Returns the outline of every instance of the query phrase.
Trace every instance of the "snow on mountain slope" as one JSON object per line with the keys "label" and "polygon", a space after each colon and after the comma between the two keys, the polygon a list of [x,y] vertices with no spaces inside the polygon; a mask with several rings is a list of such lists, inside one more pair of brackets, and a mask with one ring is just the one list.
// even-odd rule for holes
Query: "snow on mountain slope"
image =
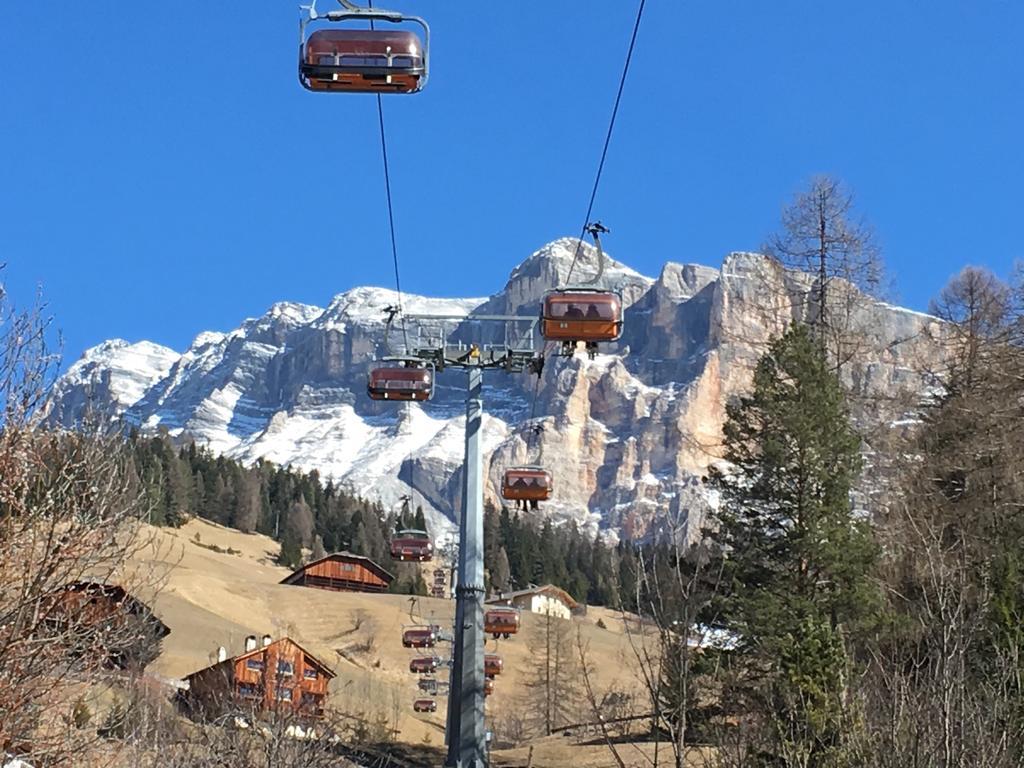
{"label": "snow on mountain slope", "polygon": [[130,343],[122,339],[113,339],[86,350],[80,359],[69,368],[56,384],[53,401],[55,410],[50,411],[56,419],[64,423],[76,423],[84,419],[91,404],[99,404],[105,415],[118,416],[141,399],[154,384],[165,376],[180,356],[174,350],[146,341]]}
{"label": "snow on mountain slope", "polygon": [[[621,292],[626,308],[624,335],[619,343],[604,345],[598,358],[549,356],[540,381],[528,374],[487,373],[484,388],[486,497],[497,502],[502,469],[515,464],[544,463],[555,471],[554,497],[541,513],[635,537],[663,529],[695,535],[710,502],[700,478],[718,455],[726,400],[748,387],[752,366],[769,338],[809,312],[813,277],[786,270],[759,254],[735,253],[727,256],[720,269],[668,262],[655,281],[608,257],[599,286]],[[80,422],[87,404],[151,432],[161,428],[248,463],[260,458],[312,471],[390,506],[410,492],[439,528],[456,518],[460,501],[465,403],[464,372],[453,369],[438,373],[434,400],[415,406],[370,401],[365,394],[366,375],[375,360],[395,351],[401,337],[397,324],[385,340],[386,307],[399,305],[399,296],[388,288],[358,287],[336,295],[324,309],[284,301],[228,332],[202,332],[182,355],[156,346],[115,341],[90,350],[58,383],[53,418],[69,427]],[[898,424],[900,397],[934,385],[917,374],[936,358],[936,319],[864,299],[851,319],[865,344],[842,373],[861,404],[858,417],[872,424]],[[504,287],[490,298],[448,299],[402,294],[405,313],[454,316],[444,324],[450,338],[488,344],[501,340],[503,330],[473,320],[484,313],[535,317],[544,292],[569,280],[578,284],[596,275],[597,259],[593,246],[565,237],[540,248],[512,271]],[[437,337],[440,321],[410,325],[409,338]]]}
{"label": "snow on mountain slope", "polygon": [[314,327],[343,329],[346,320],[363,324],[384,325],[386,318],[385,308],[401,306],[405,314],[429,314],[465,316],[485,302],[487,298],[432,298],[403,292],[400,298],[396,291],[377,287],[357,287],[334,297],[327,309],[313,324]]}

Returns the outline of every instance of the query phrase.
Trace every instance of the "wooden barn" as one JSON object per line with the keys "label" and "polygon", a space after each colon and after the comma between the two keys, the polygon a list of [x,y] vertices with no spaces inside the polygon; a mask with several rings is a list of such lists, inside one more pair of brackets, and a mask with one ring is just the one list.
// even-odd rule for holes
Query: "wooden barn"
{"label": "wooden barn", "polygon": [[67,645],[71,654],[93,660],[100,659],[105,666],[139,671],[159,656],[162,639],[171,632],[169,628],[155,616],[149,607],[131,595],[119,585],[83,581],[71,583],[44,598],[41,606],[42,624],[49,636]]}
{"label": "wooden barn", "polygon": [[337,675],[326,665],[288,637],[272,641],[269,636],[264,636],[263,644],[258,644],[254,635],[246,639],[246,652],[228,659],[223,648],[218,651],[223,658],[213,665],[186,676],[188,688],[183,695],[192,713],[204,718],[212,718],[231,712],[256,713],[274,709],[283,709],[303,717],[316,718],[323,715],[330,680]]}
{"label": "wooden barn", "polygon": [[344,552],[329,555],[304,565],[279,583],[285,584],[312,587],[336,591],[385,592],[395,577],[369,558]]}

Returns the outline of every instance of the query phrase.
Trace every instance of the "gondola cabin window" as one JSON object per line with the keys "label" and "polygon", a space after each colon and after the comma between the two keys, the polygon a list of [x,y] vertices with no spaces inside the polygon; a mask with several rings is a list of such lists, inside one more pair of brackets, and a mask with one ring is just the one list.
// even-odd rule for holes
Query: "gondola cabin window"
{"label": "gondola cabin window", "polygon": [[506,500],[523,501],[543,501],[551,498],[552,484],[552,478],[550,472],[538,467],[518,467],[507,469],[503,476],[502,489],[502,495]]}
{"label": "gondola cabin window", "polygon": [[547,340],[596,342],[617,340],[621,334],[622,324],[622,306],[620,297],[613,292],[583,292],[567,290],[552,291],[545,297],[542,310],[542,334]]}
{"label": "gondola cabin window", "polygon": [[431,368],[425,367],[386,366],[372,369],[368,375],[367,392],[370,398],[376,400],[419,401],[429,400],[433,393],[433,372]]}
{"label": "gondola cabin window", "polygon": [[304,46],[304,53],[300,66],[303,85],[311,91],[414,93],[420,89],[426,72],[423,45],[418,35],[408,30],[319,30],[310,35]]}

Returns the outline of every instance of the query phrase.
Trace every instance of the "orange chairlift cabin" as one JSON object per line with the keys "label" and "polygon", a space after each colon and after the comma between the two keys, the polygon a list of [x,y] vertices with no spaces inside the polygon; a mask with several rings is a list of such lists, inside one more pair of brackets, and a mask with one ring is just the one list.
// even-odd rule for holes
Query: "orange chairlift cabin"
{"label": "orange chairlift cabin", "polygon": [[541,333],[546,340],[561,342],[562,354],[572,354],[578,342],[584,342],[591,357],[595,354],[598,342],[613,342],[620,338],[623,325],[622,299],[617,292],[588,287],[599,281],[604,272],[604,256],[600,241],[600,233],[609,231],[599,222],[587,225],[587,230],[594,238],[598,257],[599,269],[597,275],[586,285],[578,287],[566,287],[547,292],[543,302],[541,312]]}
{"label": "orange chairlift cabin", "polygon": [[433,545],[426,531],[415,529],[405,529],[397,533],[390,542],[390,554],[393,559],[402,562],[425,562],[433,559]]}
{"label": "orange chairlift cabin", "polygon": [[536,509],[539,502],[550,499],[552,492],[552,474],[540,466],[523,466],[510,468],[504,471],[501,492],[504,499],[516,502],[517,507],[526,508],[528,504],[532,509]]}
{"label": "orange chairlift cabin", "polygon": [[484,631],[496,639],[502,635],[506,639],[518,632],[520,624],[520,614],[518,609],[510,607],[495,607],[487,610],[484,615]]}
{"label": "orange chairlift cabin", "polygon": [[436,657],[418,657],[411,660],[409,666],[410,672],[416,674],[433,674],[439,668],[440,660]]}
{"label": "orange chairlift cabin", "polygon": [[438,628],[434,626],[426,626],[409,628],[403,631],[402,640],[403,646],[409,648],[431,648],[436,645],[438,638]]}
{"label": "orange chairlift cabin", "polygon": [[430,698],[418,698],[413,703],[413,711],[419,713],[432,713],[437,711],[437,703],[436,699]]}
{"label": "orange chairlift cabin", "polygon": [[[379,93],[415,93],[425,86],[428,74],[429,48],[429,27],[422,18],[385,10],[360,7],[347,0],[338,0],[344,9],[318,14],[314,0],[308,8],[309,16],[300,22],[299,79],[305,89],[318,92]],[[412,22],[421,26],[424,38],[409,29],[318,29],[307,36],[308,24],[319,21],[338,23],[353,21],[378,21],[393,23]]]}
{"label": "orange chairlift cabin", "polygon": [[420,361],[406,361],[401,364],[392,361],[388,364],[371,369],[368,375],[367,392],[370,398],[374,400],[409,401],[426,401],[432,397],[434,386],[434,374],[432,366],[423,365]]}
{"label": "orange chairlift cabin", "polygon": [[501,656],[497,654],[485,654],[484,663],[484,673],[487,678],[493,678],[500,674],[503,670],[503,660]]}

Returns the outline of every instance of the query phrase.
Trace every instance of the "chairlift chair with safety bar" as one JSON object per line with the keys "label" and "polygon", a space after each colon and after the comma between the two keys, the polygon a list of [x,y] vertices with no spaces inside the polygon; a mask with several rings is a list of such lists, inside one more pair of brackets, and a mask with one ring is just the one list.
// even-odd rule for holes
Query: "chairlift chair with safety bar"
{"label": "chairlift chair with safety bar", "polygon": [[520,626],[520,611],[513,607],[500,606],[487,609],[484,615],[484,632],[496,639],[503,636],[506,640],[513,634],[518,633]]}
{"label": "chairlift chair with safety bar", "polygon": [[405,648],[433,648],[436,644],[439,638],[439,628],[432,625],[426,626],[416,626],[404,630],[402,634],[402,643]]}
{"label": "chairlift chair with safety bar", "polygon": [[404,562],[427,562],[433,560],[434,550],[432,542],[427,531],[416,529],[403,529],[393,536],[390,543],[390,554],[393,560]]}
{"label": "chairlift chair with safety bar", "polygon": [[388,353],[382,360],[380,365],[374,367],[368,372],[367,391],[369,397],[374,400],[386,400],[403,402],[414,401],[420,402],[430,400],[434,392],[435,370],[433,364],[407,355],[391,355],[390,335],[393,323],[398,311],[396,307],[388,307],[384,310],[387,315],[384,336],[384,346]]}
{"label": "chairlift chair with safety bar", "polygon": [[493,654],[487,653],[484,658],[484,673],[486,677],[493,678],[500,674],[503,670],[503,658],[498,654]]}
{"label": "chairlift chair with safety bar", "polygon": [[538,502],[550,500],[552,493],[552,474],[543,467],[534,465],[507,468],[503,474],[501,493],[503,499],[523,503],[519,506],[529,506],[535,509]]}
{"label": "chairlift chair with safety bar", "polygon": [[[315,0],[308,4],[299,7],[308,14],[301,18],[298,75],[303,88],[316,92],[379,93],[416,93],[426,85],[429,70],[429,27],[424,19],[394,11],[359,6],[348,0],[337,0],[343,9],[317,13]],[[394,24],[409,22],[419,25],[423,31],[423,38],[408,29],[319,29],[310,33],[309,26],[317,22],[340,24],[352,21],[384,22]]]}
{"label": "chairlift chair with safety bar", "polygon": [[417,713],[433,713],[437,711],[437,700],[432,698],[419,698],[413,701],[413,710]]}
{"label": "chairlift chair with safety bar", "polygon": [[598,259],[598,272],[592,279],[578,286],[568,286],[548,292],[543,301],[541,315],[541,331],[545,340],[559,342],[562,355],[571,356],[579,342],[584,342],[589,356],[593,358],[596,354],[598,342],[614,342],[621,337],[623,322],[622,298],[616,291],[592,287],[602,279],[605,267],[605,257],[600,239],[601,234],[610,231],[599,222],[587,224],[586,231],[593,237]]}

